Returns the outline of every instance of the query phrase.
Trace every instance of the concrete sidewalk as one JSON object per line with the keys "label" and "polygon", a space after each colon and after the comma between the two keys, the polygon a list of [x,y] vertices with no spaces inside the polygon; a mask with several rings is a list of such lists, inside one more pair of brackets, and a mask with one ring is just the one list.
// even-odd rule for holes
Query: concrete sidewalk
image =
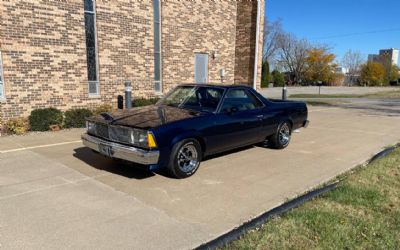
{"label": "concrete sidewalk", "polygon": [[398,130],[399,117],[374,111],[347,108],[313,107],[309,111],[310,127],[294,134],[291,144],[286,150],[281,151],[256,147],[251,147],[204,161],[194,177],[183,180],[175,180],[159,174],[153,174],[134,168],[117,164],[90,151],[79,142],[79,136],[82,130],[74,130],[18,137],[0,137],[0,244],[5,249],[68,249],[77,248],[116,249],[189,249],[211,240],[291,198],[303,193],[365,161],[386,146],[400,141],[400,134]]}

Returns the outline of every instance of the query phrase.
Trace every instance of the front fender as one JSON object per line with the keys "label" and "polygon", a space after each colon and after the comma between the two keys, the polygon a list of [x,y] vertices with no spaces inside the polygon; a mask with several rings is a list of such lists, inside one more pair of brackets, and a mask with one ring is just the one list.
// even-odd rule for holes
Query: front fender
{"label": "front fender", "polygon": [[193,131],[187,131],[174,137],[171,141],[171,146],[170,144],[171,149],[176,143],[185,139],[194,138],[203,138],[200,132],[192,130]]}

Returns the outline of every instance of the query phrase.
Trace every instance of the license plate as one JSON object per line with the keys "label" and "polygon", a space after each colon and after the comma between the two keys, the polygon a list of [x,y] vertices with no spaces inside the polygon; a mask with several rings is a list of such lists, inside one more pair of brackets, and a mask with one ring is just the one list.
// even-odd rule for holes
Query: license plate
{"label": "license plate", "polygon": [[112,156],[112,149],[111,147],[107,145],[99,144],[99,153],[101,154],[109,157]]}

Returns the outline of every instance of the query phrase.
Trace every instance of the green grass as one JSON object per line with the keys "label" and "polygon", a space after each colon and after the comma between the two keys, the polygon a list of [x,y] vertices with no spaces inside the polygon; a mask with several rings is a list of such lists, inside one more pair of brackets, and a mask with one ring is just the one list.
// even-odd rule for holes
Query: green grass
{"label": "green grass", "polygon": [[288,96],[291,98],[369,98],[373,99],[384,98],[400,98],[400,91],[384,91],[386,92],[381,92],[359,95],[361,94],[320,94],[322,95],[316,94],[295,94]]}
{"label": "green grass", "polygon": [[359,249],[400,249],[400,148],[385,157],[370,164],[366,167],[360,167],[339,178],[343,180],[336,189],[303,205],[269,221],[260,228],[249,233],[240,239],[232,243],[224,249]]}

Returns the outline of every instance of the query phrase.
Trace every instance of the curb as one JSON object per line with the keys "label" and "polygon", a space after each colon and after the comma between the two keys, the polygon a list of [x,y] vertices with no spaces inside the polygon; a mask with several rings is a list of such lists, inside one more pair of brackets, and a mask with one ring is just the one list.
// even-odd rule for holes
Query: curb
{"label": "curb", "polygon": [[[268,211],[253,219],[230,231],[208,242],[201,245],[194,249],[199,250],[204,250],[221,248],[225,246],[231,242],[238,239],[242,236],[250,231],[255,229],[266,223],[269,220],[274,217],[282,214],[292,209],[297,207],[310,200],[314,198],[330,191],[336,188],[340,181],[330,184],[309,192],[288,202],[283,204]],[[377,160],[382,158],[391,153],[397,148],[400,147],[400,144],[389,147],[374,155],[371,159],[367,161],[367,165]]]}
{"label": "curb", "polygon": [[202,250],[209,249],[213,249],[220,248],[233,241],[239,238],[243,235],[252,230],[260,226],[266,222],[273,217],[277,216],[306,202],[314,198],[332,190],[335,189],[338,183],[333,183],[305,194],[271,210],[266,212],[259,216],[249,221],[227,233],[222,235],[215,239],[194,249]]}

